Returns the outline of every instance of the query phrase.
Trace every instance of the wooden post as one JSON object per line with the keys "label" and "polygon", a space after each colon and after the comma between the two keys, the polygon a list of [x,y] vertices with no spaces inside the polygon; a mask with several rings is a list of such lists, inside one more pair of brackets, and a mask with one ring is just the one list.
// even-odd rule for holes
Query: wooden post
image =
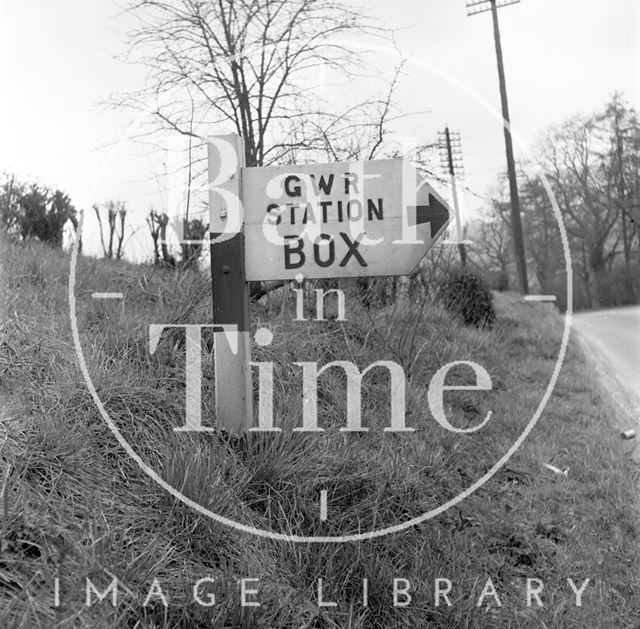
{"label": "wooden post", "polygon": [[244,165],[244,143],[239,135],[209,137],[208,146],[209,197],[211,244],[211,261],[213,304],[213,322],[217,325],[229,326],[225,332],[214,332],[216,415],[216,424],[227,432],[236,435],[244,435],[254,424],[252,406],[252,395],[250,358],[251,346],[250,338],[249,293],[245,275],[244,232],[241,169]]}
{"label": "wooden post", "polygon": [[522,294],[528,295],[528,281],[522,224],[515,163],[510,126],[510,119],[500,35],[496,0],[490,0],[494,34],[494,39],[497,61],[502,112],[508,176],[509,182],[511,206],[510,210],[513,241],[516,265],[520,287]]}

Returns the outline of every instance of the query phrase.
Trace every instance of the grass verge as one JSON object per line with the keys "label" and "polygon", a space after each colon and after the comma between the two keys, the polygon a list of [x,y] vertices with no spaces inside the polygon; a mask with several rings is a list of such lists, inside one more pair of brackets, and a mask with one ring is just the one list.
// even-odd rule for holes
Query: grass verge
{"label": "grass verge", "polygon": [[[127,457],[99,415],[80,374],[70,332],[67,291],[69,257],[36,244],[18,247],[3,242],[0,333],[2,521],[0,571],[0,627],[248,627],[291,628],[496,627],[640,627],[637,468],[629,461],[609,424],[615,409],[578,346],[571,342],[555,391],[529,438],[507,464],[476,493],[433,519],[394,535],[344,544],[297,544],[260,538],[235,531],[200,515],[158,487]],[[253,327],[267,326],[275,333],[272,345],[254,348],[253,360],[274,362],[276,418],[283,427],[299,423],[302,409],[299,361],[350,360],[362,368],[379,359],[395,360],[407,373],[407,423],[417,431],[407,436],[382,432],[389,419],[388,377],[374,371],[363,381],[363,418],[370,432],[346,435],[338,430],[345,423],[345,382],[338,369],[323,375],[318,390],[321,434],[282,433],[257,437],[242,451],[216,434],[194,435],[171,430],[184,423],[184,335],[167,331],[153,357],[148,354],[147,324],[211,321],[209,279],[193,273],[183,275],[120,263],[81,259],[76,290],[82,346],[93,382],[110,416],[143,459],[185,495],[223,515],[256,527],[300,536],[351,534],[406,521],[452,498],[489,469],[521,433],[537,407],[556,360],[562,329],[561,317],[549,305],[524,303],[516,295],[496,295],[497,323],[491,331],[465,328],[435,304],[393,312],[364,313],[349,300],[347,321],[299,322],[291,319],[296,307],[286,290],[253,309]],[[492,391],[447,393],[445,408],[450,423],[462,429],[476,426],[491,409],[493,418],[477,434],[455,434],[439,425],[428,409],[428,383],[438,368],[454,360],[476,360],[492,376]],[[213,418],[213,364],[209,340],[203,362],[203,418]],[[88,582],[103,592],[117,578],[117,605],[110,596],[86,605]],[[204,577],[216,603],[207,607],[193,599],[193,586]],[[242,607],[239,580],[245,578],[245,589],[257,588],[261,607]],[[527,605],[527,579],[543,583],[542,604]],[[435,604],[434,593],[437,578],[450,580],[449,600]],[[91,300],[92,291],[123,291],[123,302]],[[319,516],[319,491],[327,489],[329,518],[323,523]],[[567,578],[579,587],[589,578],[579,608]],[[489,578],[497,595],[478,600]],[[337,606],[318,606],[320,578],[324,598]],[[470,375],[459,369],[450,375],[460,384]],[[544,462],[569,471],[566,476],[549,471]],[[367,580],[367,606],[363,604],[363,579]]]}

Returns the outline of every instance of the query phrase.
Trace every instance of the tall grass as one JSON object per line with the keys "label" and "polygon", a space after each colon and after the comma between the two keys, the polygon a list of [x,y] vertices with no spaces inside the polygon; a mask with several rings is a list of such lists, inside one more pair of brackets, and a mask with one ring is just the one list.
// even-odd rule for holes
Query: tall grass
{"label": "tall grass", "polygon": [[[382,627],[634,627],[640,624],[638,516],[634,471],[607,425],[613,406],[572,343],[553,397],[529,439],[507,465],[474,495],[437,517],[395,535],[344,544],[300,544],[270,540],[242,533],[202,516],[159,488],[128,458],[102,420],[80,374],[70,332],[67,295],[68,257],[35,243],[20,247],[3,243],[0,370],[2,400],[2,555],[0,559],[0,627]],[[260,529],[305,536],[353,534],[409,520],[455,496],[488,469],[513,443],[537,406],[558,353],[562,322],[552,306],[523,303],[516,295],[496,295],[497,322],[492,330],[465,328],[436,304],[366,312],[349,299],[347,321],[297,322],[291,293],[284,289],[253,308],[254,326],[268,326],[275,334],[271,346],[254,348],[253,360],[274,361],[276,419],[283,427],[301,423],[300,361],[352,360],[362,368],[383,357],[401,364],[408,376],[407,423],[417,431],[409,436],[382,433],[389,420],[388,376],[373,372],[363,382],[363,417],[370,432],[345,435],[345,379],[337,369],[322,376],[319,388],[321,434],[280,433],[256,436],[242,448],[217,433],[200,435],[173,432],[184,420],[184,334],[167,330],[153,357],[147,347],[147,324],[212,321],[210,286],[207,276],[81,258],[76,289],[82,346],[93,382],[111,418],[141,457],[183,494],[221,515]],[[476,425],[490,409],[494,415],[487,426],[474,435],[455,435],[441,428],[429,413],[426,395],[430,378],[439,367],[452,360],[475,360],[492,375],[492,392],[465,392],[447,397],[447,416],[458,428]],[[211,341],[204,338],[203,419],[215,422]],[[85,606],[87,578],[103,590],[115,575],[121,584],[121,599],[114,609],[107,600]],[[215,578],[216,606],[205,608],[192,599],[191,587],[201,577]],[[240,607],[239,578],[260,578],[260,607]],[[526,606],[525,579],[541,578],[545,585],[545,607]],[[407,608],[393,607],[393,578],[410,579],[413,601]],[[452,580],[451,606],[434,604],[434,578]],[[498,590],[503,607],[475,604],[489,576]],[[565,579],[592,579],[579,608]],[[166,609],[157,597],[142,606],[155,577],[171,603]],[[122,303],[91,300],[92,291],[123,291]],[[319,491],[328,490],[328,519],[319,520]],[[318,577],[323,579],[324,597],[338,607],[318,607]],[[566,477],[548,472],[543,462],[570,469]],[[60,578],[60,605],[54,606],[54,578]],[[362,605],[362,579],[368,579],[368,607]],[[464,371],[452,372],[452,381],[465,382]]]}

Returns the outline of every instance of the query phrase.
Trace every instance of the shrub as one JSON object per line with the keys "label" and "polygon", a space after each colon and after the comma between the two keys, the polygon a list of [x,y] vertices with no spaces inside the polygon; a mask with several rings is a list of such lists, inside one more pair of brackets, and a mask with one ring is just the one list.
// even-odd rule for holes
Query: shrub
{"label": "shrub", "polygon": [[474,272],[466,269],[454,269],[443,279],[439,289],[439,295],[446,309],[450,312],[461,316],[466,325],[473,325],[477,327],[491,326],[495,320],[495,313],[492,294],[484,280]]}
{"label": "shrub", "polygon": [[509,276],[505,271],[501,270],[493,270],[486,272],[485,276],[490,290],[495,290],[501,292],[507,291],[509,288]]}
{"label": "shrub", "polygon": [[55,190],[35,184],[28,184],[17,181],[12,176],[9,181],[0,187],[0,222],[6,231],[15,238],[23,240],[34,238],[58,248],[62,247],[64,228],[68,220],[77,228],[77,213],[68,196],[59,190]]}

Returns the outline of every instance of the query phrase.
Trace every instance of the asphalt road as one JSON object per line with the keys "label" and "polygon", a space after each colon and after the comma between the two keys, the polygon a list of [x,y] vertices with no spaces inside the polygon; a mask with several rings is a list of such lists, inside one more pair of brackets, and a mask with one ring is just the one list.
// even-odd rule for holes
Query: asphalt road
{"label": "asphalt road", "polygon": [[573,314],[572,326],[594,350],[606,364],[610,370],[609,374],[625,389],[629,401],[635,409],[634,413],[638,421],[638,428],[640,432],[640,306],[633,306],[604,310],[590,311]]}

